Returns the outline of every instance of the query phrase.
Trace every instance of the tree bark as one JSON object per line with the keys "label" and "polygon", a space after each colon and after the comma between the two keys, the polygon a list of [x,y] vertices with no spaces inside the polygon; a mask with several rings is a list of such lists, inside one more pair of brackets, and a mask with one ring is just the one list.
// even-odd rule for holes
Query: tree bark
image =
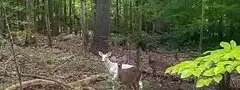
{"label": "tree bark", "polygon": [[72,0],[69,0],[69,30],[70,28],[69,32],[71,35],[73,31],[72,30]]}
{"label": "tree bark", "polygon": [[93,41],[91,47],[91,52],[96,55],[98,55],[98,51],[102,51],[103,53],[107,53],[109,51],[108,38],[108,37],[110,33],[110,3],[111,5],[110,0],[97,0],[96,5],[97,9],[96,7],[96,20],[95,24],[96,26],[94,33]]}
{"label": "tree bark", "polygon": [[[68,25],[67,20],[67,5],[66,0],[63,0],[64,8],[63,13],[64,11],[64,15],[63,26],[63,31],[67,31],[67,23]],[[69,32],[68,31],[68,33],[69,33]]]}
{"label": "tree bark", "polygon": [[51,47],[52,47],[52,40],[50,28],[49,14],[48,1],[50,0],[46,0],[45,3],[45,16],[46,28],[48,40],[48,46]]}
{"label": "tree bark", "polygon": [[[25,20],[25,16],[26,16],[24,12],[25,11],[21,11],[19,12],[18,13],[18,19],[23,22]],[[25,6],[25,2],[26,4],[25,0],[18,0],[19,7],[21,4],[21,6]],[[19,30],[24,30],[24,26],[23,23],[22,25],[20,21],[19,24]]]}
{"label": "tree bark", "polygon": [[[2,13],[0,15],[1,20],[0,18],[0,36],[3,36],[3,32],[5,29],[4,19],[2,18],[4,18],[4,14]],[[4,12],[3,11],[2,8],[0,8],[0,12]]]}
{"label": "tree bark", "polygon": [[81,0],[81,4],[82,14],[82,25],[81,23],[82,27],[82,33],[83,31],[82,35],[84,48],[84,52],[88,51],[87,50],[88,40],[88,34],[87,36],[88,32],[87,34],[86,23],[86,0]]}

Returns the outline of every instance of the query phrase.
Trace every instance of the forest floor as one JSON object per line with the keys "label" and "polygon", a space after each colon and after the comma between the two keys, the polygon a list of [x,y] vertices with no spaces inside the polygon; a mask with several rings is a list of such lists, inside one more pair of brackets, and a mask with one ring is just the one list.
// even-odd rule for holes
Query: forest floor
{"label": "forest floor", "polygon": [[[95,75],[105,75],[107,72],[105,67],[100,61],[101,58],[88,53],[88,54],[82,52],[83,47],[82,46],[81,38],[74,36],[69,35],[65,36],[59,36],[54,38],[53,44],[53,48],[47,47],[46,42],[46,37],[42,40],[39,39],[38,47],[22,47],[16,46],[17,59],[22,73],[27,74],[22,76],[22,81],[32,80],[38,76],[61,82],[70,85],[74,85],[76,90],[79,90],[75,87],[91,87],[97,90],[105,90],[110,87],[105,77],[99,78],[92,80],[88,81],[80,82],[81,84],[77,81],[86,79],[88,77],[92,77]],[[159,66],[160,67],[163,65],[171,65],[177,63],[181,60],[193,57],[189,54],[192,54],[196,52],[177,53],[179,57],[177,62],[174,58],[174,52],[162,49],[159,49],[161,53],[147,53],[143,52],[141,57],[142,61],[141,68],[144,71],[143,74],[144,90],[193,90],[194,85],[192,80],[180,80],[179,77],[162,74],[159,73],[159,75],[155,77],[152,76],[151,71],[152,71],[148,63],[148,58],[149,54],[156,57],[161,56],[166,56],[163,61]],[[18,78],[16,74],[15,66],[9,43],[7,42],[5,46],[1,46],[0,51],[0,90],[3,90],[8,87],[14,85],[18,82]],[[124,57],[129,59],[128,63],[134,64],[135,54],[136,50],[127,50],[121,47],[111,47],[111,52],[112,50],[114,56],[118,58]],[[48,87],[52,89],[40,89],[43,90],[65,90],[62,88],[57,88],[53,86]],[[40,86],[35,86],[24,90],[39,90]],[[158,72],[164,72],[164,69],[163,69]],[[31,77],[27,76],[27,75],[32,75]],[[90,88],[85,90],[91,90]],[[210,88],[206,89],[210,90]]]}

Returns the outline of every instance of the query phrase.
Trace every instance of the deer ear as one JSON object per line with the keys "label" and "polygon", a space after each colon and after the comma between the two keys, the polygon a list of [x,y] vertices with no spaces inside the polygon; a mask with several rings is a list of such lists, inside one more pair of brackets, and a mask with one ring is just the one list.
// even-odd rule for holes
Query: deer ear
{"label": "deer ear", "polygon": [[103,53],[100,51],[97,53],[101,56],[103,56]]}
{"label": "deer ear", "polygon": [[108,57],[112,55],[111,54],[113,53],[109,52],[107,54]]}

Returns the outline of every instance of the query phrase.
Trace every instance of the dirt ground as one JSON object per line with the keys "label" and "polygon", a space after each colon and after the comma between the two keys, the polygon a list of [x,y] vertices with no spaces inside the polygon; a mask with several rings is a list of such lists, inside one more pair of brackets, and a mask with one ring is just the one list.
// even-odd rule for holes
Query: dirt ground
{"label": "dirt ground", "polygon": [[[35,75],[48,78],[62,82],[67,84],[72,83],[85,78],[95,75],[103,73],[107,73],[106,69],[100,61],[100,56],[95,56],[91,54],[86,54],[82,53],[82,46],[81,39],[77,37],[71,36],[70,37],[64,36],[56,37],[53,42],[53,48],[48,48],[46,44],[46,40],[39,41],[38,47],[20,47],[16,46],[17,57],[20,68],[22,73],[26,74]],[[163,74],[165,69],[158,71],[159,76],[153,77],[151,73],[152,71],[148,63],[148,56],[151,55],[155,57],[164,56],[163,62],[159,64],[159,67],[166,65],[170,65],[175,64],[182,60],[189,58],[194,57],[195,52],[187,52],[177,53],[177,60],[175,56],[174,58],[175,53],[173,51],[169,51],[164,49],[159,49],[160,53],[150,53],[142,52],[142,57],[141,55],[142,63],[140,67],[143,73],[144,90],[193,90],[194,85],[192,80],[180,80],[178,76],[172,76]],[[18,79],[16,75],[16,71],[15,66],[13,59],[12,53],[10,51],[10,45],[6,44],[5,46],[0,48],[0,90],[3,90],[8,87],[17,83],[18,83]],[[136,51],[134,50],[127,50],[121,47],[115,47],[117,46],[111,48],[113,55],[120,59],[124,57],[128,59],[127,63],[134,64],[135,55]],[[84,84],[80,86],[76,86],[75,88],[76,90],[81,90],[80,88],[83,87],[91,87],[97,90],[107,90],[109,87],[107,79],[103,79],[99,80],[95,80],[87,84]],[[54,87],[48,86],[48,89],[40,89],[43,90],[66,90],[60,86],[56,86]],[[35,78],[30,77],[26,77],[22,76],[22,81],[31,80]],[[36,88],[41,86],[32,86],[36,89],[30,88],[24,90],[41,90]],[[206,88],[206,90],[214,90],[214,88]],[[77,89],[76,87],[81,87]]]}

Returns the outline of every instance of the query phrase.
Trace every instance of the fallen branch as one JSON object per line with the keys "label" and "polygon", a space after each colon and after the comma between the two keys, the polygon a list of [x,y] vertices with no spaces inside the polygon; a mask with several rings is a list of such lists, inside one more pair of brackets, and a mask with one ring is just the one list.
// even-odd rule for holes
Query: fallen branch
{"label": "fallen branch", "polygon": [[[41,79],[33,79],[35,80],[31,80],[22,82],[22,87],[21,88],[25,89],[32,88],[36,88],[33,86],[42,86],[51,85],[55,85],[58,87],[60,87],[56,85],[56,84],[57,83],[52,81]],[[20,86],[19,84],[15,84],[17,85],[13,85],[5,89],[6,90],[19,90]]]}
{"label": "fallen branch", "polygon": [[[43,77],[35,75],[25,74],[22,73],[21,76],[25,77],[29,77],[41,79],[55,82],[68,88],[73,89],[71,86],[64,83],[56,80]],[[8,73],[8,76],[13,75],[17,75],[15,74],[11,74],[9,75]]]}
{"label": "fallen branch", "polygon": [[67,85],[73,86],[82,85],[80,86],[86,85],[93,82],[98,81],[105,80],[107,78],[108,74],[103,73],[103,74],[92,75],[92,76],[82,79],[72,83],[70,83]]}

